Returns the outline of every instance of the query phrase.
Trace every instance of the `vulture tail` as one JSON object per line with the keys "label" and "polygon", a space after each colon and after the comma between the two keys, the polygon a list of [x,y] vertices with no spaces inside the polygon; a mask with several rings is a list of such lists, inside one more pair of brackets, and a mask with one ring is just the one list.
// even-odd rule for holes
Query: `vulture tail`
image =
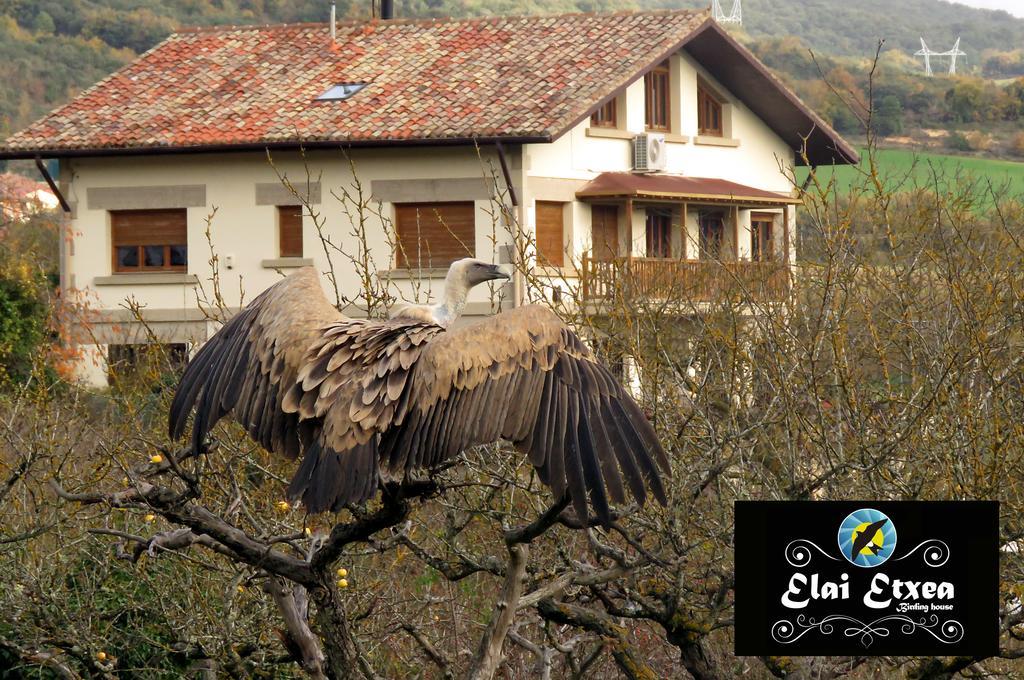
{"label": "vulture tail", "polygon": [[306,451],[299,469],[293,478],[288,489],[288,497],[293,500],[300,500],[311,514],[329,511],[337,512],[347,506],[360,504],[374,495],[378,485],[378,449],[376,436],[364,444],[340,453],[324,447],[321,441],[314,441]]}

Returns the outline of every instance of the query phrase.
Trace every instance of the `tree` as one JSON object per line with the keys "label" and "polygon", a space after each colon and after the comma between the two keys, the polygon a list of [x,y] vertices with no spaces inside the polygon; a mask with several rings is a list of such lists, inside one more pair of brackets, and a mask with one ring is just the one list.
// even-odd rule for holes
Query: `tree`
{"label": "tree", "polygon": [[55,23],[52,17],[45,11],[40,11],[33,22],[32,27],[36,32],[49,35],[54,33],[56,29]]}
{"label": "tree", "polygon": [[47,280],[41,271],[27,260],[0,249],[0,382],[11,380],[20,381],[31,375],[33,367],[46,340],[47,325],[49,320],[47,299],[49,295]]}
{"label": "tree", "polygon": [[1012,150],[1015,155],[1024,157],[1024,132],[1018,132],[1013,138],[1011,145]]}
{"label": "tree", "polygon": [[881,101],[874,118],[876,129],[879,134],[885,136],[890,136],[900,134],[903,129],[903,109],[899,99],[894,95],[887,95]]}

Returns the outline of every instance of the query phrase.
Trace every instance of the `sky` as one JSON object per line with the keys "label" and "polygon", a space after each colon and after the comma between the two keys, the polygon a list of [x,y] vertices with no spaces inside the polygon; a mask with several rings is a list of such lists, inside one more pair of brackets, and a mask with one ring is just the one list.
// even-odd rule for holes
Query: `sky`
{"label": "sky", "polygon": [[1024,18],[1024,0],[953,0],[954,2],[979,8],[1004,10],[1016,16]]}

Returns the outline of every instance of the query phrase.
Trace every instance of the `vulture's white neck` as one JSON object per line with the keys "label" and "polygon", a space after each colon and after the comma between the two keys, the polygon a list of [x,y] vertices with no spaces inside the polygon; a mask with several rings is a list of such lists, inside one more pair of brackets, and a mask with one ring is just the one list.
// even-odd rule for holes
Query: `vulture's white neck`
{"label": "vulture's white neck", "polygon": [[466,282],[464,273],[460,270],[454,268],[449,270],[445,283],[444,297],[443,302],[433,307],[432,312],[435,322],[446,328],[460,317],[465,307],[470,286]]}

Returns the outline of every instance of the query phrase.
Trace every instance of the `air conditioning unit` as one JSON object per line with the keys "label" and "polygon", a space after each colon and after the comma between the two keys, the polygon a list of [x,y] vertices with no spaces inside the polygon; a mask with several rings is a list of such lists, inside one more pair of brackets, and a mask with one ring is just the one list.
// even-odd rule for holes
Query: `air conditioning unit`
{"label": "air conditioning unit", "polygon": [[633,171],[638,172],[651,172],[666,169],[666,151],[665,138],[663,134],[646,133],[635,135],[633,142]]}

